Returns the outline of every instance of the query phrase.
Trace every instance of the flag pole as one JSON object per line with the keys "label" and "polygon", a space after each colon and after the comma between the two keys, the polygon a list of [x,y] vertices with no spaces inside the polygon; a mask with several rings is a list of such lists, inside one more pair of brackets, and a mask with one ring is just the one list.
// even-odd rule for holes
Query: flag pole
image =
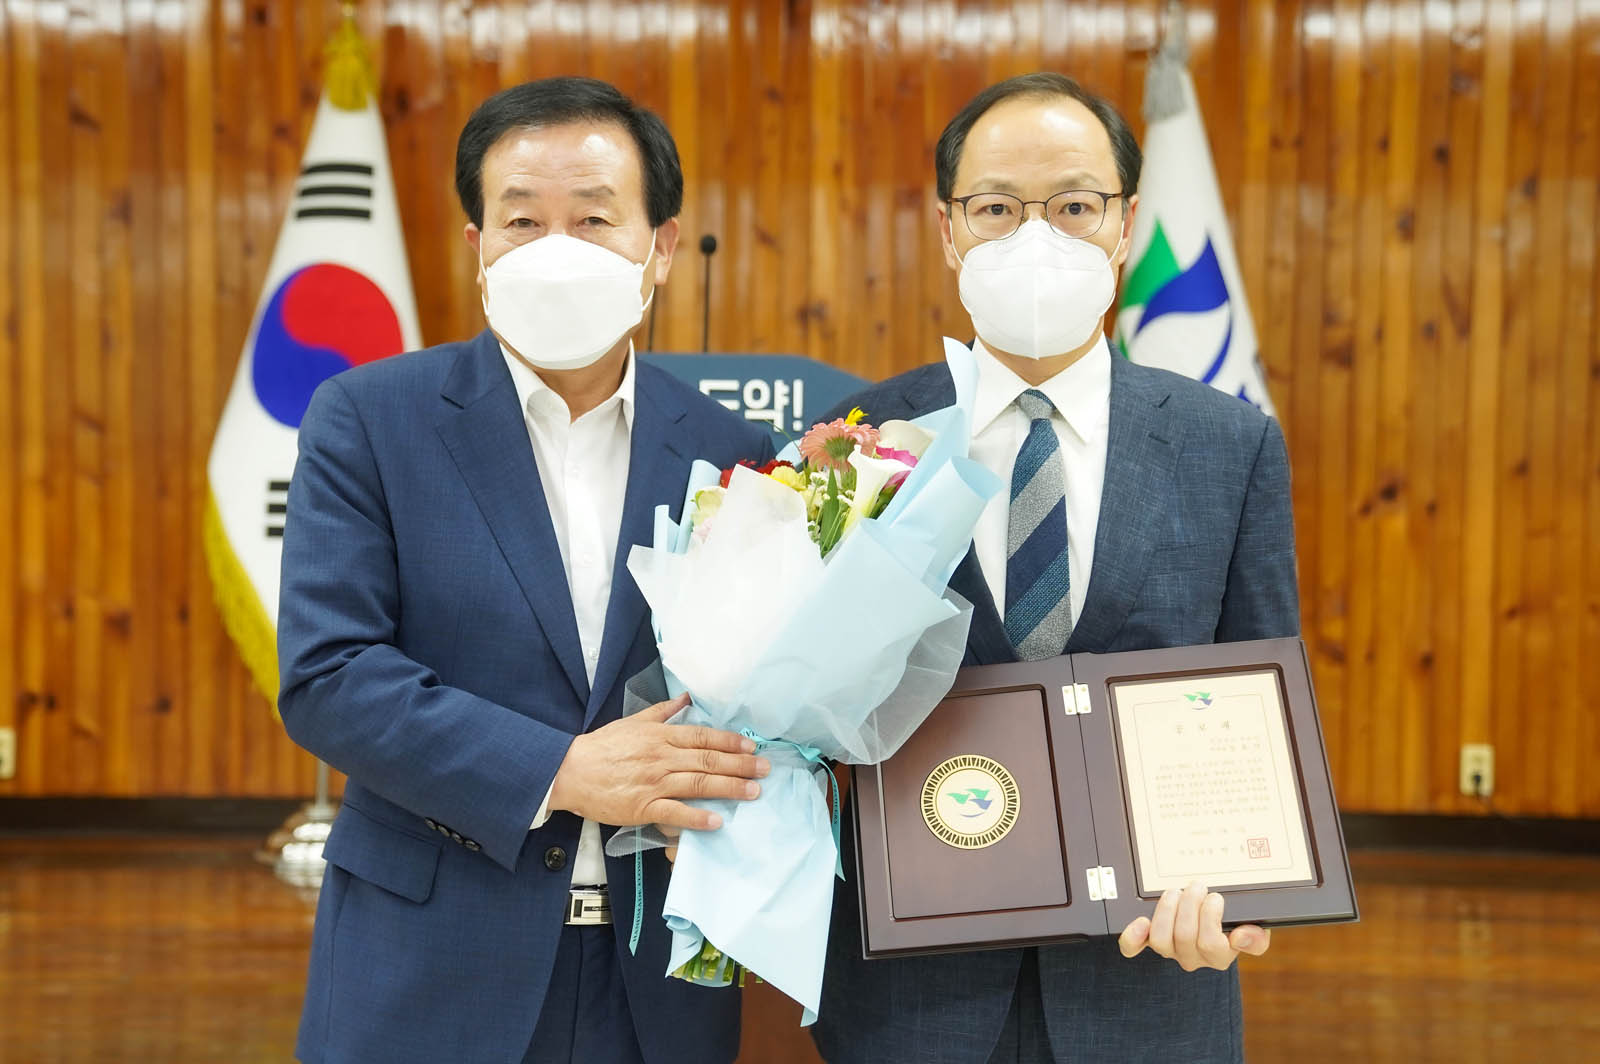
{"label": "flag pole", "polygon": [[[295,812],[269,836],[257,858],[272,865],[276,877],[292,886],[313,891],[319,888],[325,871],[324,846],[341,805],[329,798],[329,765],[317,758],[313,799]],[[357,26],[355,3],[344,3],[340,25],[325,47],[326,62],[325,83],[332,105],[345,110],[358,111],[366,107],[370,96],[376,92],[376,80],[370,54]]]}
{"label": "flag pole", "polygon": [[325,869],[323,849],[339,810],[339,803],[329,799],[329,766],[319,759],[316,763],[315,797],[294,813],[269,836],[257,858],[271,864],[276,877],[289,885],[313,891],[320,887]]}

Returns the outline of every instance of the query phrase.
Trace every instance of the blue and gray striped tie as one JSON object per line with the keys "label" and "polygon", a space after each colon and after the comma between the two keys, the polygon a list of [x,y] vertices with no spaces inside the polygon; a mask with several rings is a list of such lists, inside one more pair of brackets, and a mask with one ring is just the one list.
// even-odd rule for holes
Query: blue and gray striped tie
{"label": "blue and gray striped tie", "polygon": [[1059,441],[1050,421],[1055,406],[1038,390],[1029,390],[1018,396],[1017,405],[1030,419],[1030,427],[1016,459],[1012,478],[1009,510],[1004,627],[1021,660],[1038,660],[1063,654],[1072,627],[1064,473]]}

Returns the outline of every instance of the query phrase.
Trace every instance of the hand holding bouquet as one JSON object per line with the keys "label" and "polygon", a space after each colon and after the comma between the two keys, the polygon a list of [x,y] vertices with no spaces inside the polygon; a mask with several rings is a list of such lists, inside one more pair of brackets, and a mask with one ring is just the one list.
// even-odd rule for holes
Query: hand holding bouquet
{"label": "hand holding bouquet", "polygon": [[[756,741],[773,768],[754,802],[697,802],[722,814],[722,829],[684,833],[663,913],[674,935],[670,969],[702,981],[727,982],[737,962],[802,1003],[809,1023],[818,1005],[834,875],[839,873],[836,801],[825,800],[826,759],[871,765],[892,756],[946,694],[964,655],[972,608],[945,590],[950,576],[968,549],[973,525],[1000,482],[965,456],[976,370],[966,347],[946,341],[958,404],[911,421],[868,425],[860,414],[816,426],[772,464],[721,471],[703,462],[694,465],[681,523],[658,510],[654,546],[634,548],[627,564],[651,608],[668,692],[693,697],[679,721],[742,732]],[[612,853],[637,848],[631,829],[612,840]]]}

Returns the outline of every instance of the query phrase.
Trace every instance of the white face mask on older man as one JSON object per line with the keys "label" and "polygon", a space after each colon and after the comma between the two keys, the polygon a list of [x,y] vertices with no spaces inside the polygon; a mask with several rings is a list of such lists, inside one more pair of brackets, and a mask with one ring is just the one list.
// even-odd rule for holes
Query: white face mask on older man
{"label": "white face mask on older man", "polygon": [[1062,235],[1041,218],[1027,221],[1008,237],[978,244],[957,260],[963,265],[958,278],[958,293],[980,339],[1008,353],[1037,360],[1074,351],[1088,342],[1099,328],[1116,292],[1116,277],[1107,254],[1091,241]]}
{"label": "white face mask on older man", "polygon": [[562,234],[547,235],[509,250],[484,270],[483,308],[491,328],[502,341],[531,365],[546,370],[571,370],[589,367],[639,325],[650,302],[640,296],[644,273],[654,253],[654,235],[652,231],[651,254],[644,263],[636,263],[597,244]]}

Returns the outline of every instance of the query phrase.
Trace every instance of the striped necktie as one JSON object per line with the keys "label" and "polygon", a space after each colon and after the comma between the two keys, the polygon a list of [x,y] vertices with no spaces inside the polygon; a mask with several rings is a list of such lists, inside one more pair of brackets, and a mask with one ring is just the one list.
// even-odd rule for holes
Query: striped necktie
{"label": "striped necktie", "polygon": [[1051,423],[1054,404],[1039,390],[1029,390],[1018,396],[1017,405],[1030,420],[1029,430],[1016,459],[1011,484],[1008,532],[1004,627],[1021,660],[1038,660],[1063,654],[1072,627],[1064,473],[1059,441]]}

